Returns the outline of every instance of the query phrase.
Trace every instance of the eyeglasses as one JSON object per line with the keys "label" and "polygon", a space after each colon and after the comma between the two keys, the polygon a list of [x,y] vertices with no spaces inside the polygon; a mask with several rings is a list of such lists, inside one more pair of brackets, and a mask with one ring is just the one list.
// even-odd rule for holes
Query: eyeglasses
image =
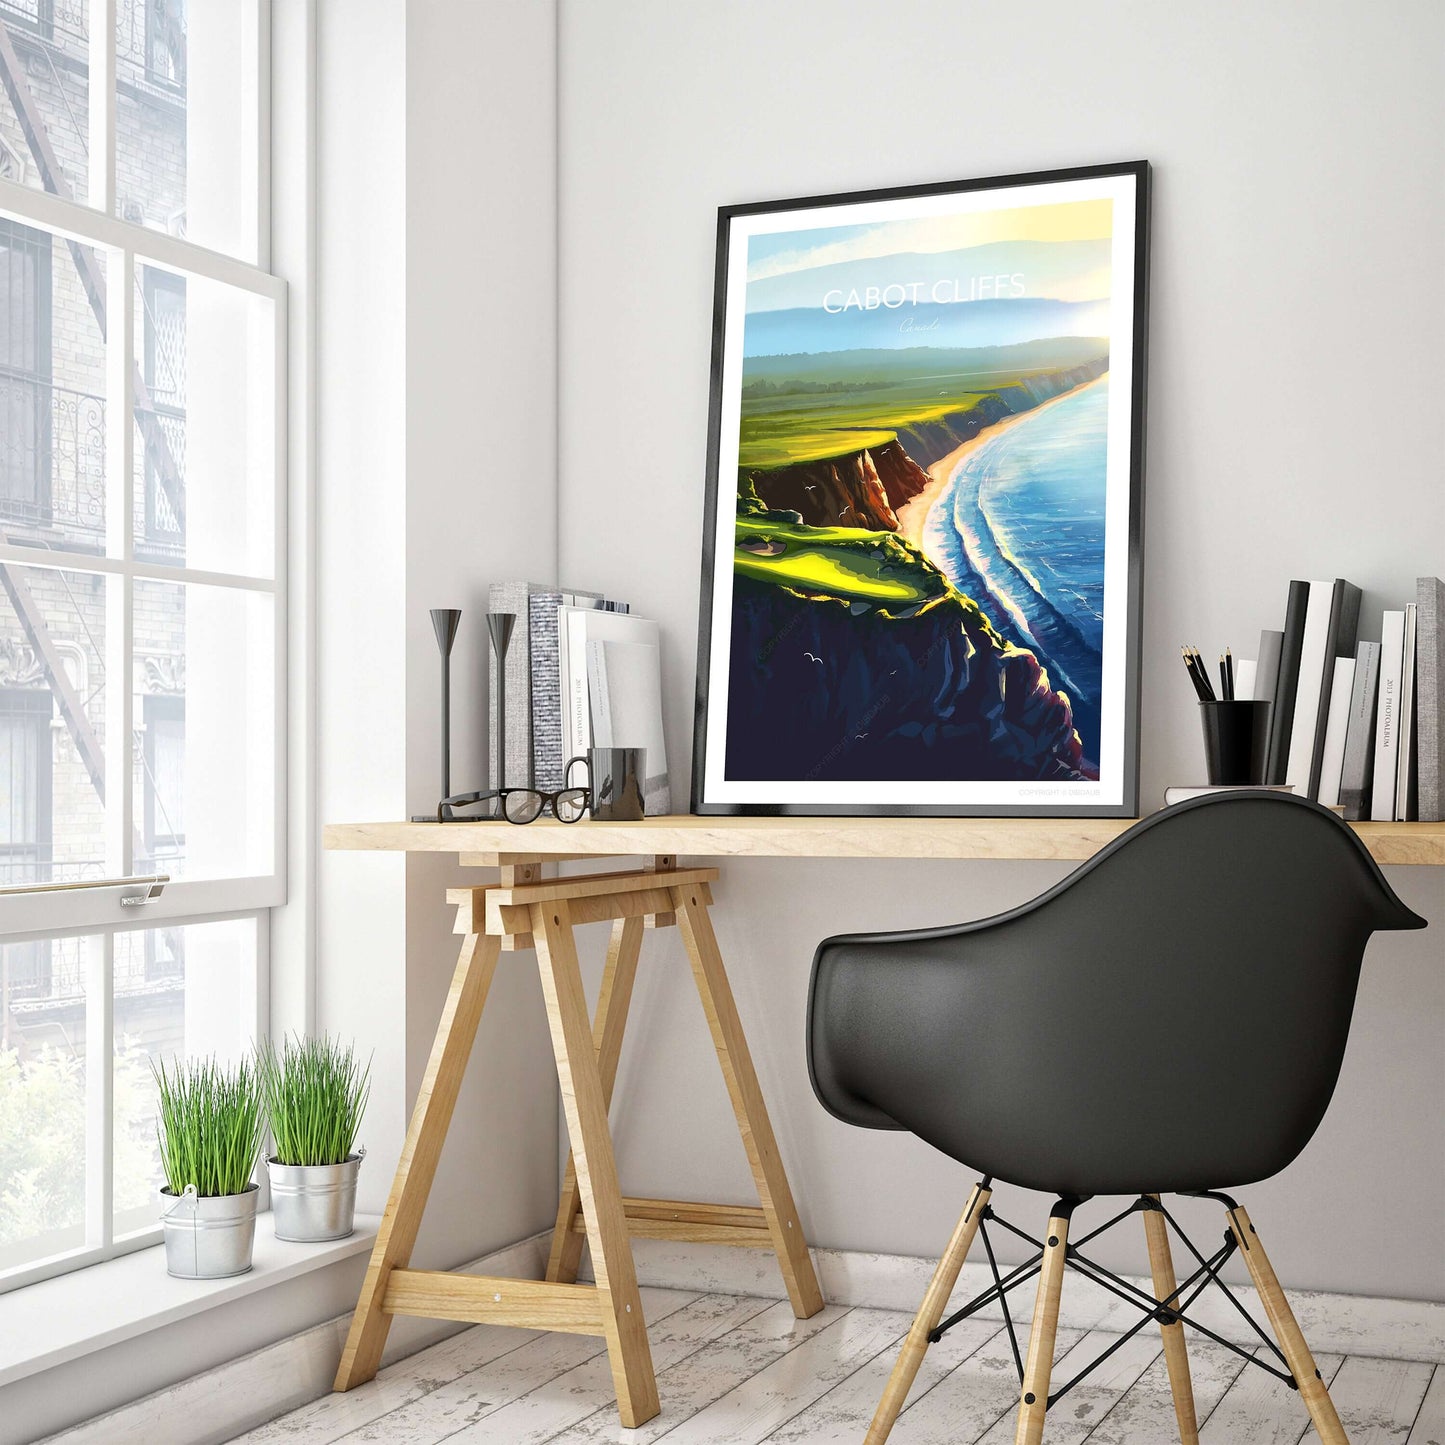
{"label": "eyeglasses", "polygon": [[524,825],[535,821],[549,810],[560,823],[569,824],[579,821],[587,811],[590,795],[588,788],[569,788],[553,792],[520,788],[504,788],[454,795],[444,799],[438,805],[437,822],[466,821],[445,816],[450,809],[499,800],[501,816],[510,823]]}

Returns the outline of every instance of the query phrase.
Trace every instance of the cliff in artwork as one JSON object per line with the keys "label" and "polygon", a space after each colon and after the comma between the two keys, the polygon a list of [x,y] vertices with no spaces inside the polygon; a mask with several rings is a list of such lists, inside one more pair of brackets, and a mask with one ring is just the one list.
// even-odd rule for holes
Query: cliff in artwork
{"label": "cliff in artwork", "polygon": [[802,526],[795,512],[769,511],[746,499],[737,522],[727,774],[758,779],[844,780],[886,777],[901,781],[967,776],[981,780],[1082,780],[1096,775],[1082,753],[1068,698],[1054,689],[1032,653],[1001,641],[977,606],[954,589],[940,571],[907,542],[880,531]]}
{"label": "cliff in artwork", "polygon": [[890,532],[898,530],[897,509],[922,492],[930,479],[925,468],[979,434],[986,427],[1096,379],[1108,369],[1106,354],[1074,365],[1014,379],[1009,384],[969,397],[967,405],[939,410],[919,409],[919,413],[869,445],[783,465],[740,467],[739,482],[742,494],[755,496],[767,509],[796,511],[805,524],[818,527],[847,526]]}

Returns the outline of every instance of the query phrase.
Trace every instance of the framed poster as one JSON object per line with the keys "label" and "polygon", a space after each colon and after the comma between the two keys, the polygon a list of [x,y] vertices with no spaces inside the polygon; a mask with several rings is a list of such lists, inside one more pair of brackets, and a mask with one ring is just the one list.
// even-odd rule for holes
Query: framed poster
{"label": "framed poster", "polygon": [[722,208],[719,219],[693,795],[696,813],[1133,815],[1137,807],[1138,638],[1143,465],[1149,166],[1135,163]]}

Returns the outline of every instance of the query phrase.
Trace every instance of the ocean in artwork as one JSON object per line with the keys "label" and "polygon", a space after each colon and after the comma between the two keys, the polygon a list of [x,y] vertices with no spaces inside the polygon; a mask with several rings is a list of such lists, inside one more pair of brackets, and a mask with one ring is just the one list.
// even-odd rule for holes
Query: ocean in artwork
{"label": "ocean in artwork", "polygon": [[1102,660],[1107,463],[1108,375],[1022,415],[981,442],[958,462],[931,508],[921,539],[924,551],[962,592],[975,598],[996,629],[1015,645],[1031,649],[1049,672],[1051,681],[1070,696],[1085,752],[1096,756]]}

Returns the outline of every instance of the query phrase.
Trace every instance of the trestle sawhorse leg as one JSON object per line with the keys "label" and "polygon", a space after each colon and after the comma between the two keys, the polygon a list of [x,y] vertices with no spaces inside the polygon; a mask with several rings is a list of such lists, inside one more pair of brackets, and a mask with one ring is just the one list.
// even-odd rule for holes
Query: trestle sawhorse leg
{"label": "trestle sawhorse leg", "polygon": [[[708,914],[714,869],[679,869],[660,859],[642,871],[544,880],[533,861],[516,862],[504,856],[482,860],[503,865],[501,885],[450,890],[464,942],[336,1378],[337,1390],[349,1389],[375,1376],[392,1316],[400,1314],[596,1334],[605,1337],[623,1425],[637,1426],[659,1413],[658,1397],[630,1245],[630,1235],[770,1248],[776,1251],[794,1310],[801,1318],[815,1314],[823,1302]],[[572,1151],[568,1162],[545,1282],[488,1278],[408,1269],[410,1255],[499,953],[535,947]],[[760,1208],[622,1198],[607,1119],[645,923],[674,922],[680,927],[760,1196]],[[573,931],[575,924],[614,920],[595,1027],[588,1019]],[[595,1286],[575,1284],[583,1240],[591,1245]]]}

